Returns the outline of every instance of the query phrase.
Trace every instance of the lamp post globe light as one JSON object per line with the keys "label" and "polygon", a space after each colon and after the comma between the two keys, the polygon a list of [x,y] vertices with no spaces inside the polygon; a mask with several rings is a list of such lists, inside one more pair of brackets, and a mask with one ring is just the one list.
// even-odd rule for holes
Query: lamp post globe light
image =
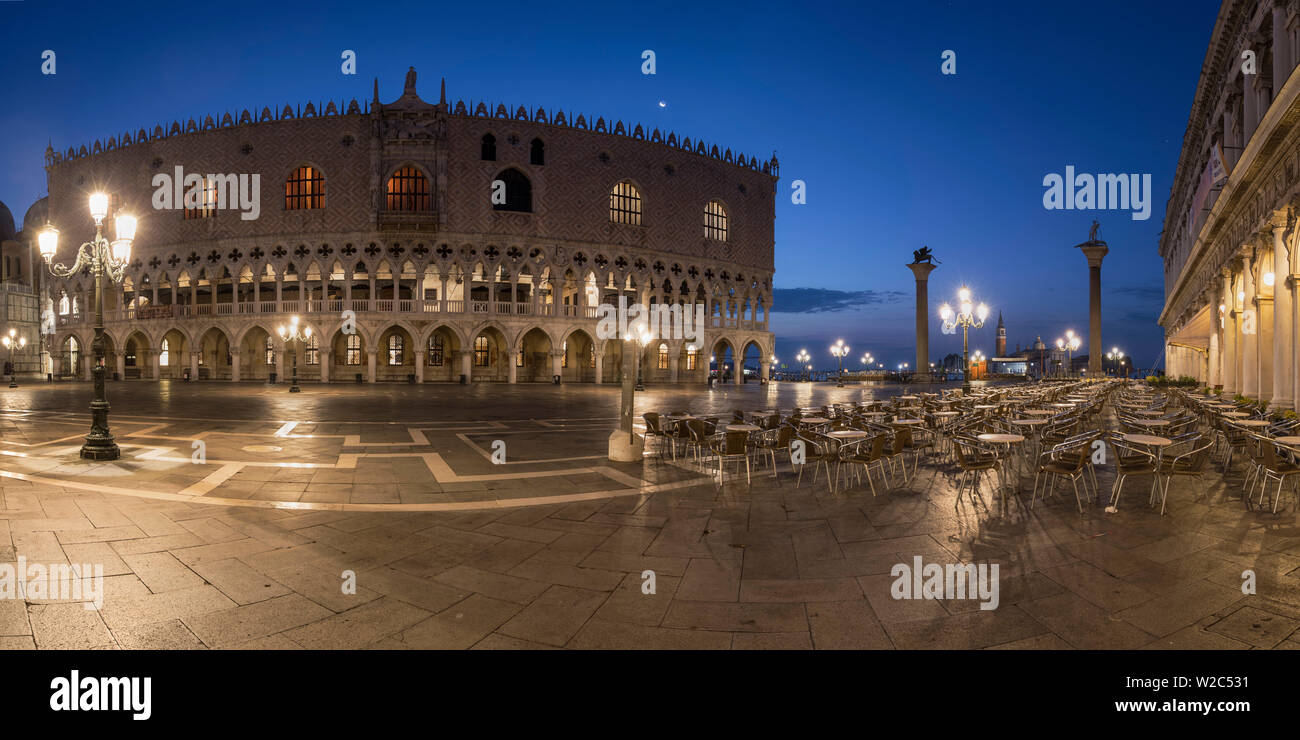
{"label": "lamp post globe light", "polygon": [[[311,338],[312,330],[310,326],[299,329],[299,317],[295,315],[290,318],[289,326],[280,326],[277,331],[283,342],[288,345],[293,342],[305,342]],[[293,352],[292,382],[289,392],[300,392],[298,381],[298,373],[297,352]]]}
{"label": "lamp post globe light", "polygon": [[837,358],[837,387],[843,387],[843,369],[842,364],[843,358],[847,356],[851,348],[842,341],[840,338],[835,344],[830,347],[831,354]]}
{"label": "lamp post globe light", "polygon": [[962,327],[964,368],[963,393],[969,393],[971,389],[970,380],[970,364],[968,346],[968,333],[970,328],[982,328],[989,313],[989,307],[982,302],[976,307],[973,302],[972,293],[968,287],[962,286],[958,292],[959,305],[956,311],[947,302],[940,307],[940,314],[945,331],[951,332],[958,326]]}
{"label": "lamp post globe light", "polygon": [[811,357],[806,350],[801,348],[795,359],[802,365],[807,365],[809,383],[811,381],[811,365],[807,364],[811,358]]}
{"label": "lamp post globe light", "polygon": [[121,212],[115,216],[116,239],[110,243],[103,235],[103,222],[108,212],[108,195],[94,192],[89,198],[89,209],[95,224],[96,233],[93,241],[81,244],[71,268],[52,262],[58,247],[59,231],[49,223],[38,235],[39,250],[51,274],[56,277],[69,277],[88,267],[94,277],[95,333],[92,346],[94,359],[94,396],[90,404],[92,416],[91,429],[80,451],[80,458],[101,461],[120,459],[120,451],[110,431],[108,423],[109,404],[106,397],[104,353],[105,339],[103,320],[104,284],[105,278],[119,284],[123,279],[123,271],[129,261],[137,224],[136,217]]}
{"label": "lamp post globe light", "polygon": [[11,328],[6,336],[0,337],[0,343],[9,350],[9,361],[11,380],[9,387],[14,388],[18,387],[16,380],[16,366],[14,363],[14,354],[16,349],[25,347],[27,341],[25,337],[18,336],[16,329]]}

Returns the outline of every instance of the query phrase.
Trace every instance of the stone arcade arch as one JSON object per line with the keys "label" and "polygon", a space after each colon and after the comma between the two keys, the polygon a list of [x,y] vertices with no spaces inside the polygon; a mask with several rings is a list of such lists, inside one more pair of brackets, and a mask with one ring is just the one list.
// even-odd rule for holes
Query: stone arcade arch
{"label": "stone arcade arch", "polygon": [[197,374],[192,372],[190,360],[191,348],[191,342],[186,334],[178,328],[172,328],[163,333],[159,341],[158,354],[158,378],[181,379],[187,370],[191,370],[193,376]]}
{"label": "stone arcade arch", "polygon": [[[541,327],[533,327],[525,332],[521,337],[515,359],[517,382],[550,382],[552,373],[552,361],[551,357],[553,345],[549,334]],[[522,355],[522,368],[518,365]]]}
{"label": "stone arcade arch", "polygon": [[234,364],[237,358],[231,351],[230,337],[221,327],[211,327],[202,334],[198,343],[197,374],[198,379],[227,380],[237,379],[237,369]]}
{"label": "stone arcade arch", "polygon": [[459,375],[462,371],[458,359],[461,355],[463,348],[460,336],[453,328],[447,325],[439,325],[426,334],[420,350],[424,382],[454,382],[459,380]]}
{"label": "stone arcade arch", "polygon": [[504,382],[508,380],[509,374],[508,364],[512,364],[514,359],[509,350],[510,346],[503,330],[494,323],[485,326],[473,336],[467,355],[470,368],[469,374],[472,381]]}

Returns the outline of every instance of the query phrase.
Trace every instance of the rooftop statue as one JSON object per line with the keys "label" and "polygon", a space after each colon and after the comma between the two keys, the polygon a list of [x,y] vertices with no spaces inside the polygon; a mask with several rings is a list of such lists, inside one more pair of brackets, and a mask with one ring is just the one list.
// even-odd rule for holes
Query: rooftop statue
{"label": "rooftop statue", "polygon": [[921,249],[913,251],[914,260],[912,264],[928,263],[931,264],[940,264],[940,261],[935,258],[931,250],[928,246],[923,246]]}
{"label": "rooftop statue", "polygon": [[1096,242],[1098,237],[1099,223],[1097,220],[1094,220],[1090,229],[1089,238],[1089,242]]}

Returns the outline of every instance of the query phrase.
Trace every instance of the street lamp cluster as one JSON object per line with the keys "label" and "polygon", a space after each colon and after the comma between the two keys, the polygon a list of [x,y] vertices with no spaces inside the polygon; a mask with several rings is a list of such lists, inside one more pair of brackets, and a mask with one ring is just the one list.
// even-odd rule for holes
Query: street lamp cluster
{"label": "street lamp cluster", "polygon": [[1127,364],[1127,358],[1119,348],[1115,347],[1105,356],[1113,362],[1118,363],[1119,367],[1116,370],[1116,375],[1118,376],[1121,367],[1124,371],[1124,376],[1127,380],[1128,375]]}
{"label": "street lamp cluster", "polygon": [[17,388],[16,377],[16,367],[14,364],[14,354],[16,349],[25,347],[27,341],[26,337],[18,336],[16,329],[11,328],[6,336],[0,337],[0,343],[9,350],[9,361],[11,380],[9,388]]}
{"label": "street lamp cluster", "polygon": [[989,307],[985,304],[974,305],[972,294],[968,287],[962,286],[958,292],[959,305],[956,311],[946,302],[940,307],[940,315],[946,332],[952,332],[960,325],[963,333],[963,364],[965,368],[963,387],[964,392],[970,392],[970,359],[968,345],[969,328],[981,328],[989,314]]}
{"label": "street lamp cluster", "polygon": [[109,429],[108,422],[109,405],[106,397],[104,352],[105,338],[103,318],[104,282],[106,278],[116,283],[122,282],[124,269],[129,262],[137,225],[136,217],[121,212],[115,216],[115,239],[110,243],[103,235],[103,222],[109,211],[109,200],[107,194],[95,193],[89,197],[89,209],[95,224],[96,233],[93,241],[80,244],[74,264],[70,268],[52,261],[58,247],[59,231],[49,223],[38,235],[39,250],[51,274],[57,277],[68,277],[88,268],[94,278],[95,334],[92,346],[94,357],[94,396],[91,404],[92,420],[91,429],[80,452],[81,458],[100,461],[120,459],[120,451]]}
{"label": "street lamp cluster", "polygon": [[[310,325],[300,330],[299,325],[299,317],[295,315],[290,318],[290,323],[288,327],[280,326],[277,331],[283,342],[288,345],[292,342],[306,342],[313,335]],[[297,353],[293,352],[292,383],[288,392],[300,392],[298,381],[298,374]]]}
{"label": "street lamp cluster", "polygon": [[1073,332],[1073,330],[1067,330],[1065,338],[1058,338],[1057,345],[1059,351],[1065,351],[1067,354],[1067,375],[1073,375],[1072,358],[1072,353],[1078,349],[1081,345],[1081,337]]}
{"label": "street lamp cluster", "polygon": [[831,354],[837,358],[837,387],[843,387],[843,371],[842,362],[843,358],[849,354],[850,348],[841,338],[835,344],[830,347]]}

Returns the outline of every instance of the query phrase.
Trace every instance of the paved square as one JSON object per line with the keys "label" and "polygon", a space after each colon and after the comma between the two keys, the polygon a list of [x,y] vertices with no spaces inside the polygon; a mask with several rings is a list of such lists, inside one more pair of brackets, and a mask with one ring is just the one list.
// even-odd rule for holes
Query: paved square
{"label": "paved square", "polygon": [[[606,460],[605,439],[616,424],[618,389],[606,386],[310,386],[290,396],[281,385],[111,383],[112,420],[124,459],[113,463],[83,463],[76,454],[88,422],[89,385],[64,383],[9,390],[0,399],[0,561],[103,565],[103,607],[88,611],[80,603],[0,598],[0,647],[7,648],[1101,648],[1300,648],[1300,528],[1290,502],[1278,515],[1248,509],[1240,500],[1241,467],[1224,479],[1216,462],[1205,482],[1173,486],[1166,516],[1144,505],[1142,482],[1129,483],[1118,514],[1090,505],[1080,515],[1070,492],[1029,506],[1028,486],[1003,518],[987,486],[980,502],[955,503],[958,468],[935,458],[922,459],[916,477],[873,496],[864,484],[832,492],[807,469],[800,487],[784,461],[775,478],[757,459],[751,486],[730,470],[724,486],[697,465],[651,456],[638,465]],[[783,383],[717,389],[671,385],[637,394],[637,413],[685,408],[700,414],[804,406],[897,394],[899,389]],[[1001,587],[998,608],[986,611],[969,599],[895,600],[891,570],[920,556],[929,564],[998,564]],[[1246,596],[1241,587],[1244,570],[1254,570],[1258,593]],[[1106,492],[1114,467],[1100,466],[1099,487]],[[505,464],[491,462],[496,441],[504,441]],[[654,572],[655,594],[643,593],[644,571]],[[346,571],[355,575],[355,593],[344,593]]]}

